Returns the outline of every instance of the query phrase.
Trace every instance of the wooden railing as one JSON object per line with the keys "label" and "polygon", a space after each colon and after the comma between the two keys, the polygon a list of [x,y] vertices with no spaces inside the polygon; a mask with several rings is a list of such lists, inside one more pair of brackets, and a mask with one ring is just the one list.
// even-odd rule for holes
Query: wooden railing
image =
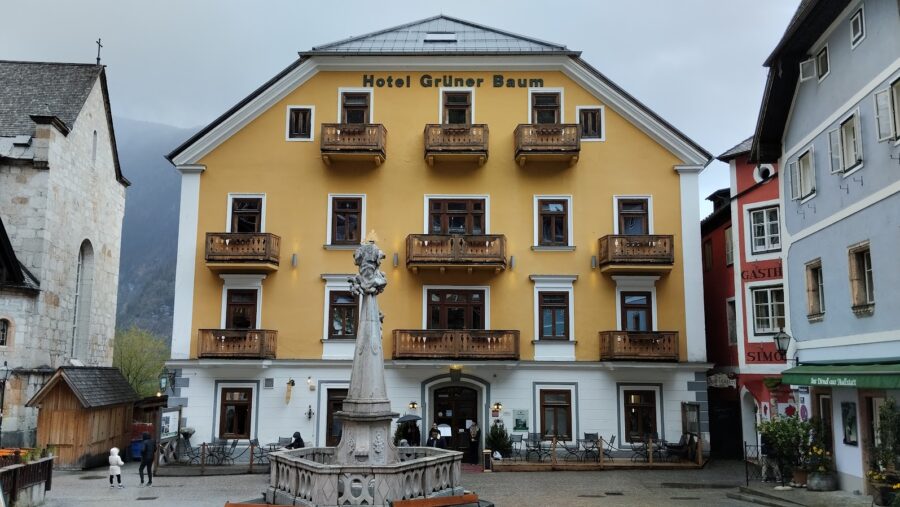
{"label": "wooden railing", "polygon": [[330,153],[368,153],[379,155],[384,159],[385,153],[386,128],[381,124],[322,124],[320,144],[323,155]]}
{"label": "wooden railing", "polygon": [[642,332],[620,331],[602,331],[599,333],[600,339],[600,360],[641,360],[678,361],[678,332],[670,331]]}
{"label": "wooden railing", "polygon": [[[29,463],[19,463],[0,468],[0,490],[3,496],[9,500],[9,505],[16,505],[20,493],[27,488],[43,483],[45,491],[49,491],[52,485],[53,457],[45,457]],[[35,497],[28,497],[29,501]]]}
{"label": "wooden railing", "polygon": [[515,130],[515,148],[517,157],[522,154],[535,153],[578,153],[580,149],[580,133],[578,124],[519,124]]}
{"label": "wooden railing", "polygon": [[393,359],[488,359],[519,360],[519,330],[437,330],[399,329],[393,331]]}
{"label": "wooden railing", "polygon": [[599,239],[600,265],[620,263],[637,264],[674,264],[674,241],[672,235],[607,235]]}
{"label": "wooden railing", "polygon": [[483,153],[486,157],[488,149],[488,141],[489,131],[488,126],[483,124],[465,125],[448,124],[448,125],[430,124],[425,127],[424,133],[426,158],[431,153]]}
{"label": "wooden railing", "polygon": [[264,262],[278,265],[280,256],[280,237],[270,233],[206,233],[206,262]]}
{"label": "wooden railing", "polygon": [[506,268],[506,237],[502,235],[452,235],[412,234],[407,237],[407,266],[440,265],[481,265],[502,268]]}
{"label": "wooden railing", "polygon": [[249,329],[200,329],[198,333],[199,339],[198,354],[199,358],[235,358],[272,359],[276,358],[277,330]]}

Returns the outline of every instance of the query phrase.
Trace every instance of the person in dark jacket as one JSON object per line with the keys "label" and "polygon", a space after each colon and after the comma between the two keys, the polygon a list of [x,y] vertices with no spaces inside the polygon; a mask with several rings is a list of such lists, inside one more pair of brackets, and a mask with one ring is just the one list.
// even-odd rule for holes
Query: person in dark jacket
{"label": "person in dark jacket", "polygon": [[445,448],[445,445],[439,431],[436,429],[432,429],[426,442],[426,446],[428,447]]}
{"label": "person in dark jacket", "polygon": [[410,446],[421,446],[421,436],[420,431],[415,421],[411,421],[407,430],[407,436],[406,438]]}
{"label": "person in dark jacket", "polygon": [[305,447],[305,444],[301,436],[301,432],[294,432],[293,437],[293,441],[284,448],[289,449],[299,449]]}
{"label": "person in dark jacket", "polygon": [[148,480],[146,486],[151,488],[153,479],[152,472],[152,468],[156,447],[155,443],[149,432],[143,432],[142,436],[141,455],[141,460],[139,468],[139,477],[140,475],[141,486],[144,486],[144,469],[146,468]]}

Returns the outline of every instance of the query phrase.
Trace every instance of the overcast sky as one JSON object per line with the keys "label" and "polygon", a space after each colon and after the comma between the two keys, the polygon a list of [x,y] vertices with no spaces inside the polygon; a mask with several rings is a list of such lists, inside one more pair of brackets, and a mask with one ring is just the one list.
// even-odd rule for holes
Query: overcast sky
{"label": "overcast sky", "polygon": [[[561,44],[583,52],[583,58],[716,156],[753,133],[766,76],[762,63],[778,41],[799,0],[731,0],[535,1],[457,0],[453,2],[332,0],[318,3],[298,0],[157,0],[140,2],[123,0],[42,0],[6,2],[3,8],[6,21],[0,33],[0,59],[81,62],[93,62],[96,55],[95,39],[103,37],[102,61],[107,67],[114,115],[184,127],[196,127],[209,122],[297,58],[296,51],[441,13]],[[714,161],[701,176],[701,197],[728,184],[726,165]],[[704,201],[703,215],[712,210]]]}

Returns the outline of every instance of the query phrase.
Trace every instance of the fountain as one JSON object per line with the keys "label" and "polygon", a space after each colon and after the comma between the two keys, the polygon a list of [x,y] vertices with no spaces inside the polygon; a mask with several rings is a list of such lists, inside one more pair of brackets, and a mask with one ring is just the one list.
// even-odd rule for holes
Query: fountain
{"label": "fountain", "polygon": [[386,394],[382,341],[382,316],[376,299],[386,286],[385,274],[378,269],[385,254],[369,238],[353,254],[360,273],[350,278],[351,290],[361,298],[360,316],[349,390],[341,411],[334,414],[343,421],[341,439],[337,447],[314,447],[276,452],[270,455],[270,482],[265,495],[267,502],[282,505],[323,506],[343,506],[347,505],[388,506],[390,501],[461,494],[460,477],[462,453],[438,448],[420,447],[395,448],[390,431],[391,420],[399,414],[390,411],[390,403]]}

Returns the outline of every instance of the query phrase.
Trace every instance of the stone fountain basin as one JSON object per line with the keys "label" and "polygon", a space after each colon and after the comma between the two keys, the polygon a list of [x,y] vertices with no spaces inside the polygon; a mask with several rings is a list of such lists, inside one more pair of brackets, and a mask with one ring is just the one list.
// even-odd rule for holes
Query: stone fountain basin
{"label": "stone fountain basin", "polygon": [[372,506],[389,506],[389,501],[455,495],[462,494],[461,479],[462,452],[429,447],[402,447],[397,449],[401,462],[384,465],[349,465],[336,463],[334,447],[313,447],[293,450],[280,451],[269,454],[270,464],[270,483],[266,492],[266,501],[278,505],[327,506],[363,505]]}

